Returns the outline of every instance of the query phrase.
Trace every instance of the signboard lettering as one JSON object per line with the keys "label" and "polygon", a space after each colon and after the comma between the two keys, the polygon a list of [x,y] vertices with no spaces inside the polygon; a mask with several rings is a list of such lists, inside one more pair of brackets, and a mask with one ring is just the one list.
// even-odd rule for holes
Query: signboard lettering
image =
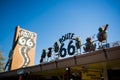
{"label": "signboard lettering", "polygon": [[16,33],[14,34],[16,34],[14,40],[15,38],[14,43],[15,45],[16,43],[16,45],[13,51],[14,53],[13,52],[13,57],[12,61],[11,70],[16,69],[23,67],[25,67],[30,66],[34,64],[34,57],[35,53],[36,41],[36,37],[37,37],[36,33],[23,29],[18,26],[16,29]]}

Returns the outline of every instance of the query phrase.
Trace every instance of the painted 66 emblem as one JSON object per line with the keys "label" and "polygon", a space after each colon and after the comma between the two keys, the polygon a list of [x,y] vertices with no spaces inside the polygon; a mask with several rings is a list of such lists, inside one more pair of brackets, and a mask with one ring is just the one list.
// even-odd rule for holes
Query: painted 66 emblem
{"label": "painted 66 emblem", "polygon": [[33,39],[25,37],[21,36],[23,37],[20,37],[18,43],[20,44],[18,45],[26,46],[30,48],[32,48],[36,45],[35,44],[34,42]]}
{"label": "painted 66 emblem", "polygon": [[34,40],[33,40],[35,36],[35,33],[25,30],[21,29],[20,31],[18,43],[20,45],[25,46],[29,48],[33,48],[35,45]]}

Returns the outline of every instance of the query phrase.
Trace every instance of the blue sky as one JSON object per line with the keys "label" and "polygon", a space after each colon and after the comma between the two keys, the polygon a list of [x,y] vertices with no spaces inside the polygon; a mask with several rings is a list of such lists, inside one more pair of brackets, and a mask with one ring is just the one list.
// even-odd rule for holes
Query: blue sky
{"label": "blue sky", "polygon": [[75,33],[75,36],[80,36],[82,40],[83,43],[85,43],[86,36],[87,37],[88,37],[98,33],[98,28],[106,24],[109,24],[108,33],[108,42],[112,42],[120,40],[120,35],[119,37],[120,31],[120,1],[118,0],[0,0],[0,48],[3,52],[3,54],[6,58],[7,60],[9,52],[10,51],[12,47],[12,43],[14,35],[15,27],[18,25],[20,25],[20,27],[34,32],[37,33],[36,56],[35,54],[35,64],[39,64],[41,52],[42,52],[42,49],[51,47],[54,43],[56,41],[63,35],[70,32],[73,33]]}

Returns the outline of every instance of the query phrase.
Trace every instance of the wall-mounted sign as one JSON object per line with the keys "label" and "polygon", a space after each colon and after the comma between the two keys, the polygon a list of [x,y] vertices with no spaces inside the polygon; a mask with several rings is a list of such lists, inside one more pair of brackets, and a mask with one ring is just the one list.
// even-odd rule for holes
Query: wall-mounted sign
{"label": "wall-mounted sign", "polygon": [[100,72],[98,71],[89,71],[87,72],[82,72],[82,79],[85,80],[100,80],[101,76],[100,77]]}
{"label": "wall-mounted sign", "polygon": [[110,43],[110,47],[113,47],[120,46],[120,41],[118,41]]}
{"label": "wall-mounted sign", "polygon": [[34,65],[34,59],[36,44],[36,37],[37,37],[36,33],[23,29],[19,27],[17,27],[16,30],[15,36],[13,44],[17,44],[16,45],[13,51],[12,61],[11,70],[23,67],[25,67],[29,66]]}

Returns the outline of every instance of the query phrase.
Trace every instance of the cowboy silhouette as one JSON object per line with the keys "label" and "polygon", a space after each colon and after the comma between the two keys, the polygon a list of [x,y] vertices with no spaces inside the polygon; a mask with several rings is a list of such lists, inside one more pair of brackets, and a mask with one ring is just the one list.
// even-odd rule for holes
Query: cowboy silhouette
{"label": "cowboy silhouette", "polygon": [[85,52],[95,51],[96,46],[95,42],[94,44],[91,37],[88,37],[86,40],[85,46],[83,48]]}
{"label": "cowboy silhouette", "polygon": [[109,25],[107,24],[106,23],[105,27],[101,27],[98,29],[99,33],[97,35],[98,41],[103,42],[105,42],[107,39],[107,32],[106,31]]}

